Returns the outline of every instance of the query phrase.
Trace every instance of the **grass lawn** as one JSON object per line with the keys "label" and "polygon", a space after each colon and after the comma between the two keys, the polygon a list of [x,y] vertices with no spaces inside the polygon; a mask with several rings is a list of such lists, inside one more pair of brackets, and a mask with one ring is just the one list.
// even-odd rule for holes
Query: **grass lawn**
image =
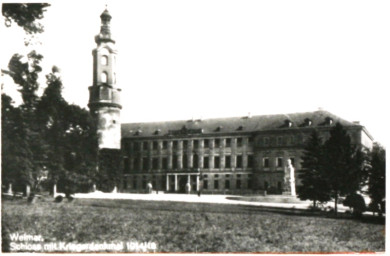
{"label": "grass lawn", "polygon": [[18,232],[34,235],[42,235],[45,243],[54,242],[94,243],[135,241],[140,242],[153,242],[157,244],[157,252],[344,252],[385,251],[385,225],[343,218],[338,219],[315,216],[310,216],[301,213],[281,212],[265,208],[234,205],[204,204],[172,202],[162,202],[123,200],[112,200],[78,199],[72,202],[53,203],[49,198],[31,205],[24,201],[3,201],[2,208],[2,227],[8,233],[2,237],[5,242],[10,234]]}

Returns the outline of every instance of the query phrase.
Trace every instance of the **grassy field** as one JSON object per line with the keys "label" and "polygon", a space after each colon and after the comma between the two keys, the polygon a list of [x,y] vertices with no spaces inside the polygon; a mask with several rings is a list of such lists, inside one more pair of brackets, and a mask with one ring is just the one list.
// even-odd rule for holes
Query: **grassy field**
{"label": "grassy field", "polygon": [[385,247],[384,225],[343,218],[338,219],[315,216],[311,216],[302,212],[280,211],[276,209],[233,205],[202,204],[171,202],[156,202],[125,200],[97,200],[79,199],[72,202],[55,203],[50,199],[30,205],[23,201],[3,201],[2,208],[2,225],[7,234],[3,235],[3,241],[11,234],[16,232],[43,236],[45,243],[52,242],[99,243],[117,241],[153,242],[157,244],[157,252],[345,252],[384,251]]}

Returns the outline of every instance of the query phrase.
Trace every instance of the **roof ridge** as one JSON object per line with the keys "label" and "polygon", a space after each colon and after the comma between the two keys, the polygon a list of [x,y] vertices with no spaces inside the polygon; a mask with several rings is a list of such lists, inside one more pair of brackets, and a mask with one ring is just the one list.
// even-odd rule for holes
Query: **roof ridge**
{"label": "roof ridge", "polygon": [[251,117],[245,116],[241,116],[223,117],[207,118],[191,119],[193,118],[188,119],[184,119],[155,121],[135,122],[130,122],[122,123],[122,125],[129,124],[135,125],[136,124],[150,124],[157,123],[178,122],[192,122],[190,123],[199,122],[205,122],[211,120],[235,119],[239,118],[244,119],[244,118],[249,119],[260,117],[281,116],[297,115],[308,114],[318,112],[322,112],[331,114],[341,119],[343,119],[327,111],[323,110],[318,110],[314,111],[298,112],[293,113],[279,114],[271,114],[255,115],[251,115]]}

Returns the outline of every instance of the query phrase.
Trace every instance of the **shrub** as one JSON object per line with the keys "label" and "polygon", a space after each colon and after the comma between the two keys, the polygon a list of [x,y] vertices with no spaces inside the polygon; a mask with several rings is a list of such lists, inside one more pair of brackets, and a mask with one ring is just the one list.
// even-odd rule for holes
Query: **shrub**
{"label": "shrub", "polygon": [[63,201],[63,197],[60,195],[56,197],[55,198],[55,202],[58,203],[59,203]]}
{"label": "shrub", "polygon": [[344,206],[347,206],[353,209],[352,215],[355,217],[361,217],[363,212],[366,211],[366,205],[363,197],[359,194],[353,193],[355,194],[351,194],[346,197],[343,203]]}

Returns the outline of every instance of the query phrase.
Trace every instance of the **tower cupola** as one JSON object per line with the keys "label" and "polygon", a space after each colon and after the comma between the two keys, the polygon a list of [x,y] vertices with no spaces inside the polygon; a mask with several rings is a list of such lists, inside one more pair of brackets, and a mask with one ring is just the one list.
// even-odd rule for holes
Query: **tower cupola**
{"label": "tower cupola", "polygon": [[112,17],[109,13],[107,9],[101,14],[100,19],[101,17],[101,27],[100,32],[99,34],[95,36],[95,41],[98,45],[99,44],[103,42],[110,42],[115,43],[115,41],[111,38],[110,23]]}

